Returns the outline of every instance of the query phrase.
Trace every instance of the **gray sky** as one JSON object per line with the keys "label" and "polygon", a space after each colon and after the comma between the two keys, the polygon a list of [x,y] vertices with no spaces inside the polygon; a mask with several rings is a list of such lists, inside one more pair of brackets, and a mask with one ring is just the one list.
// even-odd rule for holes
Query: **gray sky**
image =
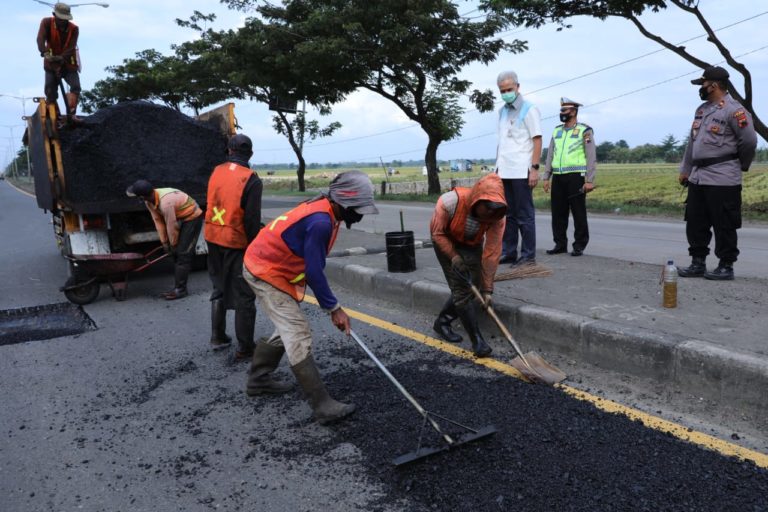
{"label": "gray sky", "polygon": [[[479,88],[496,88],[495,79],[500,71],[511,69],[518,73],[524,96],[539,106],[546,140],[556,124],[560,96],[567,96],[586,105],[580,112],[580,120],[594,127],[597,141],[625,139],[631,146],[658,142],[669,133],[681,140],[686,134],[699,99],[690,80],[700,75],[700,70],[639,34],[632,24],[622,20],[599,21],[585,18],[573,18],[573,28],[557,32],[554,27],[514,30],[504,38],[528,40],[529,51],[518,55],[505,54],[488,66],[477,65],[467,68],[463,74]],[[195,33],[175,26],[174,18],[187,18],[195,10],[217,13],[215,28],[233,28],[242,23],[244,14],[227,10],[216,0],[115,0],[107,9],[92,5],[73,7],[74,20],[80,27],[80,52],[83,64],[81,79],[84,90],[106,75],[104,68],[149,47],[170,54],[170,44],[194,38]],[[336,162],[354,160],[422,159],[427,137],[391,103],[363,90],[336,106],[330,119],[339,121],[344,125],[334,136],[305,145],[307,162]],[[700,8],[715,30],[754,17],[717,33],[724,43],[751,70],[756,110],[768,117],[768,37],[765,28],[768,17],[768,0],[701,0]],[[42,96],[43,80],[42,63],[34,43],[40,19],[50,14],[50,8],[30,0],[2,0],[5,26],[2,34],[7,64],[0,83],[0,93],[26,97]],[[294,162],[294,156],[286,140],[273,131],[270,113],[264,105],[238,100],[235,111],[244,133],[254,138],[254,163]],[[461,137],[442,144],[437,154],[440,159],[494,157],[496,113],[467,112]],[[676,43],[703,35],[703,30],[692,15],[670,9],[641,18],[649,29]],[[23,130],[22,101],[0,97],[0,158],[7,164],[12,124],[16,150]],[[712,45],[703,37],[684,43],[699,58],[718,64],[723,59]],[[477,17],[474,2],[460,2],[460,12]],[[25,103],[28,114],[36,106],[30,99]],[[582,79],[578,76],[616,65]],[[743,90],[742,81],[732,73],[739,90]]]}

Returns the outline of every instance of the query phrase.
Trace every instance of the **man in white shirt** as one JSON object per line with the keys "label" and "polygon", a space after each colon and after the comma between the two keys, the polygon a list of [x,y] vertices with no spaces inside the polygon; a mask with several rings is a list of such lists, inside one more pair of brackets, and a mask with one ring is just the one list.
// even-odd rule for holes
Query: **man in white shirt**
{"label": "man in white shirt", "polygon": [[[499,74],[496,82],[505,104],[499,111],[496,172],[502,179],[508,209],[500,263],[535,263],[536,240],[535,227],[535,212],[533,202],[533,190],[536,186],[539,178],[538,173],[542,148],[541,116],[538,109],[519,94],[519,84],[517,74],[511,70]],[[518,257],[518,238],[522,240]]]}

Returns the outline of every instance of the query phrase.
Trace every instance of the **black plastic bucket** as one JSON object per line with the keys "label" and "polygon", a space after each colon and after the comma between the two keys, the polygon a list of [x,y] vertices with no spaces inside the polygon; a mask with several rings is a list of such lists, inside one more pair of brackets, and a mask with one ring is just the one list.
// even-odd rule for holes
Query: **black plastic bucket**
{"label": "black plastic bucket", "polygon": [[389,272],[411,272],[416,270],[414,238],[412,231],[398,231],[394,232],[385,233],[387,257],[387,267]]}

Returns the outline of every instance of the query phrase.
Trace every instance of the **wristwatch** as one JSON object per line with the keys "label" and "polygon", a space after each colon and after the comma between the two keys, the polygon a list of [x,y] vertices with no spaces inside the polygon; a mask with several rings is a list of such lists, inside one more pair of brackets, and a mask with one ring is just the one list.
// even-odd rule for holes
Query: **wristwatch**
{"label": "wristwatch", "polygon": [[531,164],[531,168],[538,171],[540,167],[540,164]]}

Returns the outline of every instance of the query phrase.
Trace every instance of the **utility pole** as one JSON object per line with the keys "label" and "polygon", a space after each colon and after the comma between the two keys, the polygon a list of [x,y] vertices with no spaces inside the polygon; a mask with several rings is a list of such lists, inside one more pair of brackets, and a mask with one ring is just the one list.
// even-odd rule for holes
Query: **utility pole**
{"label": "utility pole", "polygon": [[[26,118],[27,118],[25,105],[27,100],[33,99],[33,98],[22,96],[18,96],[6,94],[0,94],[0,97],[7,97],[16,99],[21,101],[22,105],[23,117],[26,123]],[[31,168],[30,163],[29,152],[27,148],[26,154],[27,170],[27,174],[31,176]]]}

